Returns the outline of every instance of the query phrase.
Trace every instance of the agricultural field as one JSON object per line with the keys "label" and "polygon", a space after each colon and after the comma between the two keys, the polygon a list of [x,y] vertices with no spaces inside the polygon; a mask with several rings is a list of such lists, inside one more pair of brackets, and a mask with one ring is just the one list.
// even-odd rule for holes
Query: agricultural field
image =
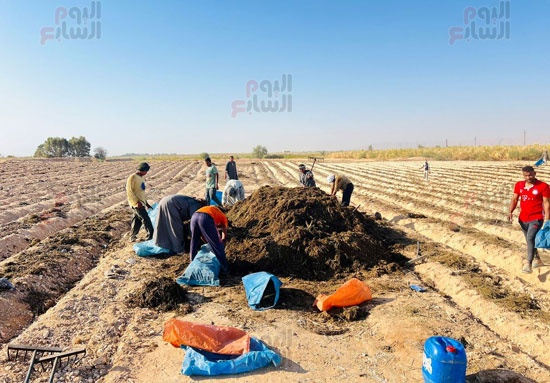
{"label": "agricultural field", "polygon": [[[430,182],[423,180],[422,161],[390,161],[328,160],[314,165],[317,187],[328,193],[327,174],[345,173],[355,185],[351,207],[370,216],[380,213],[381,242],[388,254],[376,266],[340,273],[320,281],[293,275],[281,276],[286,292],[278,308],[260,312],[249,310],[239,275],[228,276],[219,288],[187,287],[187,303],[173,311],[162,312],[129,304],[130,299],[146,282],[165,274],[176,279],[189,262],[187,254],[163,258],[137,258],[126,236],[132,215],[126,201],[125,181],[138,165],[136,161],[85,162],[13,159],[0,161],[0,276],[15,284],[16,290],[0,290],[0,340],[3,356],[0,362],[0,382],[13,383],[23,381],[29,363],[5,360],[7,342],[71,349],[85,346],[88,355],[80,363],[59,370],[56,382],[182,382],[199,381],[179,375],[184,352],[162,341],[163,324],[174,316],[188,321],[237,327],[266,342],[283,357],[282,365],[223,379],[229,382],[390,382],[421,382],[423,342],[432,335],[450,336],[464,343],[468,357],[468,382],[550,382],[550,357],[547,350],[550,338],[550,266],[534,270],[533,274],[521,274],[521,259],[526,248],[519,224],[507,222],[507,211],[514,182],[521,180],[522,162],[431,162]],[[150,203],[172,193],[203,197],[205,168],[201,161],[151,160],[151,169],[146,178]],[[238,161],[238,169],[248,197],[263,186],[299,187],[297,167],[301,160],[246,160]],[[370,285],[374,299],[361,305],[358,315],[318,313],[312,306],[316,295],[333,291],[354,276]],[[49,371],[36,371],[32,382],[48,382]],[[537,178],[550,182],[550,169],[541,166]],[[409,285],[422,285],[428,289],[423,294],[412,290]],[[540,252],[543,262],[550,265],[550,253]]]}

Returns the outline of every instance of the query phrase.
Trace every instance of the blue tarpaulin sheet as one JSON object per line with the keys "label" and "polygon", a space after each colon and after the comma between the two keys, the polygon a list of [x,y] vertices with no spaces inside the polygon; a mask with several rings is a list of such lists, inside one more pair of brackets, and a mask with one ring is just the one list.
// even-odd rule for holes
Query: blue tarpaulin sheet
{"label": "blue tarpaulin sheet", "polygon": [[251,371],[271,365],[278,366],[281,362],[281,357],[276,353],[268,348],[264,343],[257,339],[252,337],[250,341],[250,352],[240,355],[225,355],[212,353],[202,350],[186,346],[181,346],[186,352],[182,367],[182,374],[187,376],[198,375],[213,376],[243,373]]}
{"label": "blue tarpaulin sheet", "polygon": [[[154,244],[153,240],[149,240],[143,242],[134,244],[133,248],[135,252],[138,256],[149,256],[153,255],[168,254],[172,252],[168,249],[162,248]],[[156,219],[158,214],[158,203],[152,204],[152,209],[148,210],[148,214],[151,220],[153,226],[155,226]]]}
{"label": "blue tarpaulin sheet", "polygon": [[144,242],[133,244],[133,248],[135,252],[138,256],[151,256],[153,255],[168,254],[172,252],[168,249],[162,248],[155,245],[153,240],[149,240]]}
{"label": "blue tarpaulin sheet", "polygon": [[550,221],[549,221],[544,224],[544,225],[542,229],[538,232],[535,238],[535,247],[538,248],[550,249]]}
{"label": "blue tarpaulin sheet", "polygon": [[[250,308],[261,311],[272,308],[276,305],[279,298],[280,288],[282,283],[275,275],[265,272],[258,272],[256,273],[250,274],[242,278],[243,283],[246,293],[246,297]],[[269,306],[263,307],[259,307],[267,287],[268,287],[269,283],[273,284],[275,296],[274,295],[274,300],[269,299]]]}
{"label": "blue tarpaulin sheet", "polygon": [[181,276],[175,281],[179,284],[183,284],[193,286],[220,286],[219,275],[221,265],[219,261],[208,244],[204,244],[193,260],[189,265],[182,276]]}

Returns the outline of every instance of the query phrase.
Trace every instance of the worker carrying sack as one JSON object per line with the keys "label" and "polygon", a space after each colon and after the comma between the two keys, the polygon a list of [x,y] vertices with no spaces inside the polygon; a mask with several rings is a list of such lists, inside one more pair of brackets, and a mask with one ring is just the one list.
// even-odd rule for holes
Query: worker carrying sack
{"label": "worker carrying sack", "polygon": [[248,372],[271,365],[278,366],[281,362],[281,358],[278,354],[271,350],[262,342],[255,338],[250,338],[250,352],[237,356],[232,356],[212,353],[186,346],[181,346],[186,352],[182,367],[181,373],[188,376],[197,375],[211,376],[243,373]]}
{"label": "worker carrying sack", "polygon": [[327,311],[334,307],[344,307],[356,305],[372,299],[372,294],[370,288],[365,283],[353,277],[351,280],[347,282],[339,288],[332,294],[328,296],[323,294],[318,296],[314,303],[314,305],[321,311]]}
{"label": "worker carrying sack", "polygon": [[219,261],[208,244],[204,244],[193,260],[184,272],[184,274],[177,279],[176,282],[181,285],[182,284],[193,286],[220,286],[219,275],[221,265]]}
{"label": "worker carrying sack", "polygon": [[535,240],[535,247],[538,248],[550,249],[550,221],[547,221],[544,225],[542,229],[540,229],[536,235]]}
{"label": "worker carrying sack", "polygon": [[269,309],[275,306],[278,302],[280,289],[282,283],[275,275],[265,272],[258,272],[246,276],[242,278],[243,284],[244,286],[249,307],[255,310],[261,311]]}

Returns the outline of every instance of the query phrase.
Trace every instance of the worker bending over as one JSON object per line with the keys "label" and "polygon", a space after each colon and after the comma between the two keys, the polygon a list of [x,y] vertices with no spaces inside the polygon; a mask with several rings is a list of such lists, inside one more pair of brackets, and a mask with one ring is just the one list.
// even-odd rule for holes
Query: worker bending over
{"label": "worker bending over", "polygon": [[245,192],[244,187],[241,181],[233,179],[227,181],[222,197],[222,203],[224,207],[233,206],[237,201],[241,201],[245,199]]}
{"label": "worker bending over", "polygon": [[206,204],[204,200],[200,201],[194,198],[182,195],[170,195],[160,199],[153,238],[155,245],[169,250],[174,253],[181,253],[189,250],[190,242],[190,230],[189,221],[194,213]]}
{"label": "worker bending over", "polygon": [[341,206],[349,206],[354,187],[353,183],[345,176],[340,174],[332,174],[327,177],[327,183],[332,184],[331,191],[331,195],[336,195],[337,191],[341,190],[343,194],[342,199]]}
{"label": "worker bending over", "polygon": [[[210,245],[211,250],[215,255],[219,261],[224,271],[228,272],[228,265],[225,253],[225,243],[227,235],[228,220],[221,210],[214,206],[205,206],[194,213],[191,219],[191,233],[190,256],[192,261],[198,252],[201,246],[201,235],[204,241]],[[218,228],[221,232],[221,239],[218,232]]]}

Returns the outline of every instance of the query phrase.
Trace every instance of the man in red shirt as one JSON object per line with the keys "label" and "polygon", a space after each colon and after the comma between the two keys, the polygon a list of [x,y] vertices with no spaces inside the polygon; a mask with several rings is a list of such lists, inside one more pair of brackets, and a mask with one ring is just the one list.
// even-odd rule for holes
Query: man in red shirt
{"label": "man in red shirt", "polygon": [[521,209],[519,217],[519,223],[525,236],[527,244],[527,258],[522,271],[526,273],[532,273],[532,268],[537,268],[544,265],[536,252],[535,245],[535,237],[537,233],[542,227],[544,221],[550,219],[550,188],[547,184],[536,179],[536,174],[532,166],[526,166],[522,170],[525,181],[521,181],[516,183],[510,207],[509,216],[509,221],[512,222],[514,211],[520,198],[521,198]]}

